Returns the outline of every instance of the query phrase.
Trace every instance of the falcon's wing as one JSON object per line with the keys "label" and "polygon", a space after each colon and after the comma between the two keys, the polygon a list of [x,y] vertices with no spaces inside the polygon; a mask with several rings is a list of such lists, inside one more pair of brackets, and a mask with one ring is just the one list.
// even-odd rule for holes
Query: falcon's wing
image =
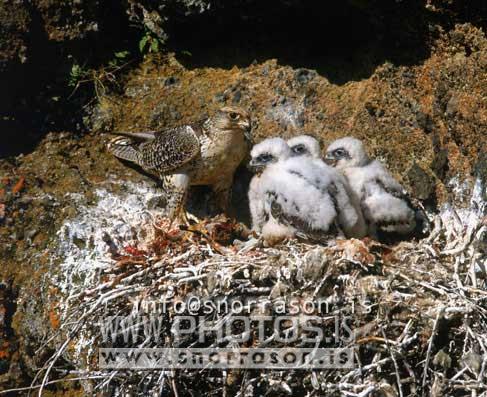
{"label": "falcon's wing", "polygon": [[352,205],[351,200],[347,191],[345,178],[333,169],[325,165],[320,161],[314,161],[313,163],[318,170],[317,172],[307,172],[311,177],[307,177],[297,170],[289,170],[289,173],[293,174],[303,179],[309,184],[320,191],[322,197],[326,196],[330,199],[336,214],[338,215],[338,221],[340,228],[344,231],[347,236],[358,237],[363,237],[366,232],[366,228],[363,219],[358,213],[359,209],[357,203],[357,209]]}
{"label": "falcon's wing", "polygon": [[182,166],[197,156],[200,152],[200,144],[197,133],[193,127],[189,126],[183,126],[169,129],[154,133],[154,139],[145,142],[140,145],[140,149],[143,166],[156,170],[162,173],[176,169]]}
{"label": "falcon's wing", "polygon": [[117,135],[107,145],[108,150],[114,155],[120,159],[133,162],[143,167],[141,156],[141,152],[140,150],[146,141],[152,141],[155,137],[155,132],[110,132],[111,135]]}

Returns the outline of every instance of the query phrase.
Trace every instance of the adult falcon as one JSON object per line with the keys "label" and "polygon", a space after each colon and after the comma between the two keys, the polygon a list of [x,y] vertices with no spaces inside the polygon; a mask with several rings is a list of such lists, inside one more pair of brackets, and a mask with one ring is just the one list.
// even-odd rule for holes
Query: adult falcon
{"label": "adult falcon", "polygon": [[224,212],[228,210],[234,173],[239,164],[244,160],[249,150],[251,123],[249,113],[239,107],[223,107],[212,116],[202,121],[156,132],[124,133],[116,132],[117,137],[109,143],[108,150],[118,158],[132,162],[138,165],[148,172],[160,178],[167,197],[167,215],[173,221],[177,219],[187,223],[185,208],[185,203],[189,187],[195,185],[211,185],[216,195],[217,203]]}

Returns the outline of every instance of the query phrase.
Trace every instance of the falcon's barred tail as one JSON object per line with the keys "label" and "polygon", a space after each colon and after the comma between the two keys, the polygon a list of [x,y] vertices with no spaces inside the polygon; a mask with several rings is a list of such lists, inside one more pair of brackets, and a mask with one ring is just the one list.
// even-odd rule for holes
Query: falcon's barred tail
{"label": "falcon's barred tail", "polygon": [[138,144],[129,138],[119,136],[111,140],[108,145],[108,149],[112,154],[121,159],[133,162],[140,165],[140,152],[137,148]]}
{"label": "falcon's barred tail", "polygon": [[146,132],[125,132],[117,131],[115,132],[110,132],[110,134],[116,135],[120,137],[121,136],[127,137],[133,140],[146,141],[150,141],[155,139],[155,132],[150,131]]}

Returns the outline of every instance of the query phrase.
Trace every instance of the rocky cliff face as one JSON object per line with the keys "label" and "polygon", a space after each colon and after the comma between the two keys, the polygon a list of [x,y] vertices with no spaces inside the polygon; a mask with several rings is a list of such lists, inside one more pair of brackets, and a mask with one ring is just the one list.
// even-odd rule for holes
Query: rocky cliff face
{"label": "rocky cliff face", "polygon": [[[0,6],[0,73],[5,90],[1,92],[3,137],[0,152],[10,155],[0,160],[0,314],[0,387],[28,385],[38,369],[65,340],[68,306],[67,296],[95,287],[111,256],[109,238],[122,248],[153,237],[146,211],[157,213],[159,200],[155,182],[113,159],[105,150],[106,132],[116,130],[135,131],[168,127],[195,120],[223,105],[235,103],[252,111],[255,141],[271,136],[290,137],[304,132],[318,137],[324,147],[335,138],[351,134],[364,140],[370,153],[384,162],[431,214],[457,208],[463,219],[485,216],[481,202],[487,199],[487,39],[485,33],[485,2],[436,1],[404,3],[348,1],[340,5],[305,6],[293,1],[258,2],[252,1],[95,2],[5,1]],[[73,53],[83,65],[83,54],[97,76],[103,75],[109,52],[121,49],[119,39],[132,51],[134,61],[111,81],[95,79],[71,96],[74,87],[66,87]],[[60,359],[63,364],[83,367],[87,362],[85,334]],[[235,203],[245,221],[245,191],[249,176],[241,169],[236,180]],[[162,51],[142,57],[134,54],[144,34],[160,43]],[[207,191],[194,190],[193,207],[205,214]],[[293,21],[308,21],[308,28],[293,27]],[[466,223],[452,228],[461,234],[468,228]],[[131,30],[129,24],[137,24],[141,30]]]}
{"label": "rocky cliff face", "polygon": [[437,42],[431,56],[419,65],[409,66],[394,65],[387,61],[377,67],[370,77],[341,84],[333,84],[314,70],[279,64],[279,60],[256,62],[244,68],[200,68],[186,67],[172,54],[156,62],[148,61],[127,77],[124,94],[103,98],[93,117],[93,128],[100,131],[156,129],[190,121],[196,113],[203,114],[213,111],[220,106],[237,104],[251,110],[255,126],[253,132],[256,142],[268,136],[290,137],[302,133],[308,133],[320,139],[324,148],[335,139],[349,135],[365,140],[371,155],[384,161],[418,198],[432,204],[431,208],[448,200],[448,183],[459,174],[469,180],[483,152],[487,139],[484,129],[487,121],[487,110],[485,104],[487,42],[482,31],[469,25],[458,25],[451,32],[443,34]]}

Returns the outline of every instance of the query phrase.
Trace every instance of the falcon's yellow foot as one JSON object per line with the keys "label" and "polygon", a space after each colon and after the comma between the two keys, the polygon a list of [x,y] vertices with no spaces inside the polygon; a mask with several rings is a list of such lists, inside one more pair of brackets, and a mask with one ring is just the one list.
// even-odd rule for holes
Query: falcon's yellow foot
{"label": "falcon's yellow foot", "polygon": [[179,215],[179,223],[177,224],[189,226],[191,225],[187,216],[187,215],[186,211],[181,211]]}
{"label": "falcon's yellow foot", "polygon": [[183,225],[187,227],[191,226],[191,223],[189,218],[193,216],[185,211],[180,211],[177,216],[174,217],[171,222],[171,227]]}

